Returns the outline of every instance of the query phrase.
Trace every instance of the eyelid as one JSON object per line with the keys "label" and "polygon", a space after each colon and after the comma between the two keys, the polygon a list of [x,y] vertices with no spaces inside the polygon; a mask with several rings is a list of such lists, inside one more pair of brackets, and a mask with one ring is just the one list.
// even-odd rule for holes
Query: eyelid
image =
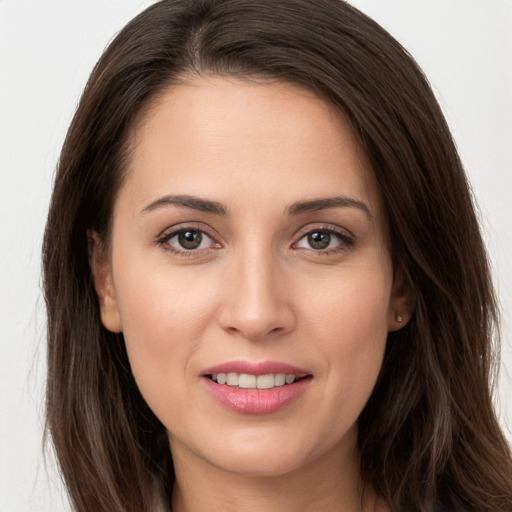
{"label": "eyelid", "polygon": [[309,233],[316,231],[326,231],[335,233],[355,240],[356,236],[348,229],[344,227],[334,224],[326,222],[308,222],[296,231],[294,238],[298,239]]}
{"label": "eyelid", "polygon": [[[206,251],[209,251],[213,249],[221,248],[222,244],[218,241],[218,237],[210,232],[213,231],[201,223],[189,222],[183,222],[167,228],[160,233],[155,239],[155,243],[172,253],[179,255],[188,256]],[[216,247],[212,247],[200,249],[178,249],[166,243],[177,235],[187,230],[200,232],[210,238]]]}
{"label": "eyelid", "polygon": [[[301,228],[295,237],[291,247],[321,255],[326,255],[338,252],[344,250],[353,246],[355,242],[355,237],[348,229],[337,226],[322,224],[315,225],[309,224]],[[296,246],[303,238],[310,234],[317,232],[327,232],[339,238],[340,242],[340,247],[328,249],[316,249],[298,248]]]}
{"label": "eyelid", "polygon": [[[166,250],[177,255],[188,256],[222,248],[223,244],[218,241],[218,235],[212,233],[213,230],[201,223],[195,222],[183,222],[178,224],[168,227],[159,234],[155,240],[155,244],[162,246]],[[315,225],[310,223],[298,230],[295,236],[292,244],[292,248],[306,251],[318,254],[326,255],[338,252],[349,248],[355,244],[355,236],[348,229],[330,224],[319,224]],[[180,233],[188,230],[197,231],[211,239],[215,246],[201,249],[178,249],[166,243]],[[340,247],[330,248],[332,249],[296,248],[297,244],[306,236],[315,232],[325,232],[335,235],[340,241]]]}

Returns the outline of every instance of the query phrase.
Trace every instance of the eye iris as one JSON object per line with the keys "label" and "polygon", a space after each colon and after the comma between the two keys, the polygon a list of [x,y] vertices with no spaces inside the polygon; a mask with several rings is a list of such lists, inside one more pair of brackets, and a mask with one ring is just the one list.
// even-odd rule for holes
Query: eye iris
{"label": "eye iris", "polygon": [[308,242],[311,247],[315,249],[324,249],[328,247],[330,243],[331,237],[330,233],[320,232],[316,232],[308,234]]}
{"label": "eye iris", "polygon": [[201,243],[202,239],[202,235],[200,231],[192,231],[188,230],[182,232],[178,234],[178,239],[179,243],[183,248],[188,249],[195,249],[199,247]]}

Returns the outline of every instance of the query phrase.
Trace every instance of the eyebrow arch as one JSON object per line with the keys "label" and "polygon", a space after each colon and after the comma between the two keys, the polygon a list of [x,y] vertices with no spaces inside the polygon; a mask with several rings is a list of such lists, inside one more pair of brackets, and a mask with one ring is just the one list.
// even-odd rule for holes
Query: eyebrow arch
{"label": "eyebrow arch", "polygon": [[141,213],[148,213],[162,206],[173,205],[199,211],[206,213],[225,216],[229,213],[221,203],[193,196],[185,195],[166,195],[152,202],[141,211]]}
{"label": "eyebrow arch", "polygon": [[312,200],[295,202],[287,208],[287,213],[292,216],[299,215],[308,212],[340,207],[356,208],[362,210],[371,221],[373,216],[368,206],[364,202],[345,196],[334,196],[336,197],[314,199]]}

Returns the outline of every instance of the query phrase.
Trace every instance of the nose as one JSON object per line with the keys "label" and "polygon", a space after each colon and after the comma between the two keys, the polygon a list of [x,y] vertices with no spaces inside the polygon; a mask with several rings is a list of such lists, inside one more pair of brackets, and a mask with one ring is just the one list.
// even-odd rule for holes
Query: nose
{"label": "nose", "polygon": [[257,251],[257,254],[242,254],[237,257],[236,261],[225,275],[223,299],[218,318],[222,328],[232,334],[236,334],[252,341],[274,338],[292,331],[295,327],[297,321],[292,302],[282,269],[270,252]]}

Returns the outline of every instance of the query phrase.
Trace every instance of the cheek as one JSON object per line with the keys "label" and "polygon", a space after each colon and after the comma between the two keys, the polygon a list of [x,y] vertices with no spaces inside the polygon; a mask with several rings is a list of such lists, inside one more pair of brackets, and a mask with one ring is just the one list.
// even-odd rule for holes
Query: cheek
{"label": "cheek", "polygon": [[[143,262],[123,261],[123,272],[119,272],[116,284],[116,292],[126,347],[132,371],[141,392],[151,407],[157,410],[169,399],[168,390],[183,387],[189,373],[187,365],[200,343],[201,336],[214,312],[214,287],[202,286],[198,289],[192,273],[183,272],[175,272]],[[147,267],[154,269],[150,272],[144,271]]]}
{"label": "cheek", "polygon": [[[335,423],[341,427],[347,422],[355,421],[370,396],[380,371],[387,340],[389,307],[391,288],[390,273],[369,268],[364,271],[342,276],[338,279],[332,280],[323,293],[310,297],[305,307],[309,306],[311,337],[317,340],[318,350],[322,350],[327,369],[325,385],[329,391],[325,394],[333,398],[329,409],[326,414],[337,415],[339,411],[343,411],[343,418],[336,418]],[[334,404],[344,404],[343,409],[339,408]]]}
{"label": "cheek", "polygon": [[[312,324],[321,329],[323,328],[331,334],[328,338],[332,340],[333,344],[343,350],[351,351],[357,346],[363,349],[366,343],[376,338],[381,339],[387,336],[391,289],[391,278],[392,272],[390,266],[381,264],[342,269],[327,279],[322,279],[322,287],[305,284],[310,293],[304,293],[302,306],[305,315],[309,317]],[[336,343],[336,340],[346,340],[346,343]]]}

